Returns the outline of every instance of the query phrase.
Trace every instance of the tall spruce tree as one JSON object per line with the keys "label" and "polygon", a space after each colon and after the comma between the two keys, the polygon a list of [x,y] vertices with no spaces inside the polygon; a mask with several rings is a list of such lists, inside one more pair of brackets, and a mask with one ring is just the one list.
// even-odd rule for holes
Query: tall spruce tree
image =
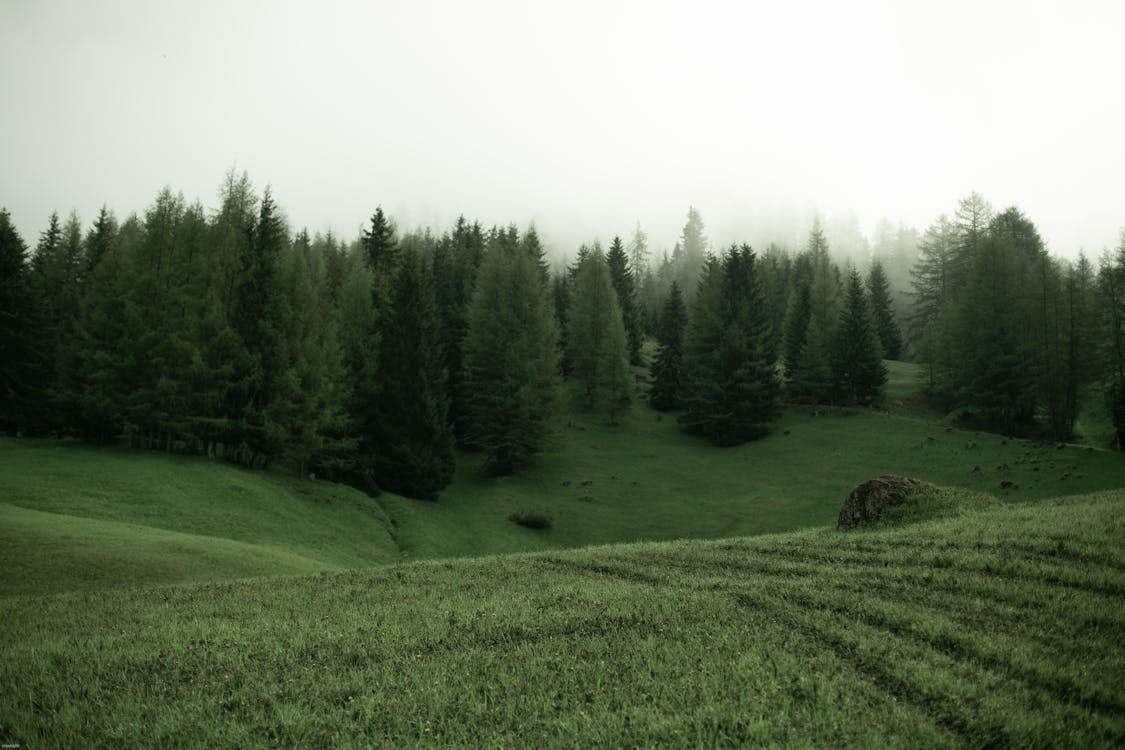
{"label": "tall spruce tree", "polygon": [[363,232],[361,239],[362,246],[369,266],[377,277],[384,277],[392,274],[397,264],[398,244],[395,234],[395,227],[379,205],[371,218],[371,226]]}
{"label": "tall spruce tree", "polygon": [[1102,341],[1101,354],[1105,401],[1114,428],[1113,443],[1117,450],[1125,450],[1125,232],[1123,232],[1118,247],[1114,253],[1106,253],[1100,258],[1097,285],[1100,303]]}
{"label": "tall spruce tree", "polygon": [[787,388],[792,396],[800,370],[800,358],[806,341],[811,310],[810,291],[810,282],[805,279],[796,279],[796,285],[788,299],[785,321],[785,330],[783,342],[783,359],[785,380]]}
{"label": "tall spruce tree", "polygon": [[876,259],[872,264],[866,282],[872,312],[879,340],[884,356],[888,359],[895,360],[899,358],[902,346],[901,334],[895,317],[888,279],[880,261]]}
{"label": "tall spruce tree", "polygon": [[626,333],[630,364],[640,365],[641,340],[642,336],[637,307],[635,276],[629,264],[629,260],[620,237],[615,236],[612,242],[606,258]]}
{"label": "tall spruce tree", "polygon": [[1080,253],[1078,260],[1067,269],[1065,279],[1065,298],[1063,320],[1062,324],[1065,328],[1065,341],[1066,399],[1064,407],[1067,434],[1072,434],[1078,419],[1081,401],[1097,375],[1097,303],[1095,295],[1095,276],[1092,264],[1084,254]]}
{"label": "tall spruce tree", "polygon": [[876,326],[869,303],[865,295],[863,283],[857,270],[853,266],[848,273],[838,326],[836,327],[833,366],[833,378],[835,391],[845,403],[871,404],[880,398],[888,373],[882,361],[882,354]]}
{"label": "tall spruce tree", "polygon": [[606,259],[599,247],[580,257],[574,277],[572,296],[568,310],[568,359],[572,376],[577,385],[579,401],[584,408],[604,413],[611,423],[616,422],[630,401],[628,349],[625,331]]}
{"label": "tall spruce tree", "polygon": [[7,209],[0,209],[0,431],[22,431],[34,426],[32,409],[35,392],[33,379],[37,368],[36,357],[38,316],[35,297],[31,282],[26,244],[13,224]]}
{"label": "tall spruce tree", "polygon": [[657,330],[658,348],[652,367],[653,382],[650,394],[650,402],[653,407],[661,411],[669,411],[679,408],[684,378],[684,337],[687,321],[687,310],[677,283],[673,282],[668,298],[664,305]]}
{"label": "tall spruce tree", "polygon": [[[442,347],[445,354],[446,369],[450,379],[450,416],[457,439],[462,442],[467,436],[468,394],[463,379],[463,348],[468,326],[468,312],[478,271],[485,250],[485,239],[479,223],[470,224],[462,215],[457,221],[452,232],[442,237],[436,245],[433,260],[435,291],[442,334]],[[538,253],[529,245],[526,249],[529,255]]]}
{"label": "tall spruce tree", "polygon": [[730,247],[719,260],[708,261],[692,308],[687,344],[687,382],[683,392],[686,412],[681,418],[682,424],[691,432],[704,435],[717,445],[730,446],[758,438],[767,433],[770,423],[778,416],[780,387],[770,347],[769,325],[756,265],[756,256],[748,245]]}
{"label": "tall spruce tree", "polygon": [[507,474],[528,464],[546,445],[557,385],[558,360],[557,333],[550,296],[542,280],[542,270],[535,255],[495,239],[488,246],[468,311],[468,327],[464,345],[464,377],[466,412],[466,433],[468,442],[486,452],[485,471],[492,475]]}
{"label": "tall spruce tree", "polygon": [[910,271],[912,307],[908,320],[910,337],[913,342],[919,359],[927,368],[929,391],[935,394],[946,389],[947,374],[950,364],[950,349],[945,343],[944,313],[951,307],[955,288],[955,256],[958,246],[957,227],[944,215],[926,230],[919,244],[919,258]]}
{"label": "tall spruce tree", "polygon": [[692,206],[688,212],[687,220],[683,228],[680,240],[676,246],[671,259],[674,277],[690,303],[698,287],[698,281],[708,255],[708,242],[704,233],[705,227],[700,212]]}
{"label": "tall spruce tree", "polygon": [[630,268],[638,279],[643,278],[649,270],[649,255],[648,238],[638,221],[628,247],[629,261]]}
{"label": "tall spruce tree", "polygon": [[34,400],[35,414],[32,418],[37,430],[59,432],[64,429],[57,365],[59,350],[62,345],[72,311],[70,304],[75,297],[76,282],[75,269],[70,264],[62,226],[57,213],[53,212],[49,218],[47,227],[41,234],[30,263],[30,280],[37,307],[39,324],[36,331],[37,347],[34,372],[31,377],[36,389]]}
{"label": "tall spruce tree", "polygon": [[378,424],[378,355],[380,347],[379,316],[373,299],[374,275],[361,248],[357,244],[344,254],[343,273],[334,311],[334,318],[342,359],[343,379],[341,398],[344,405],[344,419],[340,429],[330,434],[329,450],[322,453],[319,459],[319,469],[331,477],[342,478],[371,492],[377,488],[371,457],[375,451],[374,441]]}
{"label": "tall spruce tree", "polygon": [[811,272],[809,287],[809,309],[806,330],[796,358],[796,367],[792,369],[788,388],[790,397],[797,402],[820,403],[827,401],[833,393],[832,368],[832,352],[839,313],[839,289],[838,270],[828,255],[828,245],[818,220],[811,231],[806,252]]}
{"label": "tall spruce tree", "polygon": [[376,480],[382,488],[414,498],[436,499],[438,494],[452,479],[454,467],[453,433],[449,421],[447,383],[432,282],[421,260],[412,248],[402,254],[380,329],[375,416],[371,438],[371,460]]}

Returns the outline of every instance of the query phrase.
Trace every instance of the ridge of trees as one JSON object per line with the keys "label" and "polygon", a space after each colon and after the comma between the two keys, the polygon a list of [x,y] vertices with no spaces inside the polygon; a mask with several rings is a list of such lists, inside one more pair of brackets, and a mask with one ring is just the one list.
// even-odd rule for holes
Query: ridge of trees
{"label": "ridge of trees", "polygon": [[[923,363],[931,398],[974,424],[1006,432],[1067,439],[1091,402],[1103,405],[1120,446],[1125,440],[1125,234],[1115,251],[1065,264],[1049,255],[1033,223],[1015,207],[997,213],[976,193],[961,201],[952,219],[941,217],[922,234],[883,227],[868,270],[834,263],[824,230],[815,222],[801,252],[735,245],[713,255],[699,211],[690,209],[675,249],[657,254],[638,224],[628,243],[615,236],[606,253],[597,242],[579,248],[575,262],[553,273],[535,227],[483,227],[462,217],[440,237],[428,230],[402,233],[379,206],[356,241],[292,230],[269,188],[257,193],[246,175],[231,172],[220,186],[218,208],[210,212],[166,188],[143,213],[120,220],[104,207],[86,233],[77,217],[52,215],[32,251],[0,209],[0,429],[10,432],[75,435],[94,442],[125,438],[138,448],[206,454],[256,468],[284,462],[294,470],[434,499],[454,476],[455,446],[483,452],[488,474],[518,472],[549,446],[562,384],[581,406],[615,423],[642,393],[635,368],[648,368],[654,408],[680,412],[684,428],[723,446],[766,435],[783,403],[877,405],[887,376],[883,358],[908,357]],[[902,316],[904,259],[915,248],[918,256],[910,272],[909,316]]]}

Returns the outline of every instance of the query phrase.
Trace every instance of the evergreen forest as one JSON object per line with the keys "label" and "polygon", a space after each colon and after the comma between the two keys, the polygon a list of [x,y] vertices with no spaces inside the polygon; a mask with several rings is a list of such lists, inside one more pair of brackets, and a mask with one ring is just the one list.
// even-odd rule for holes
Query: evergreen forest
{"label": "evergreen forest", "polygon": [[1093,259],[1064,260],[1050,254],[1031,219],[1015,207],[997,211],[975,193],[920,233],[904,228],[882,232],[863,263],[838,263],[818,222],[800,247],[710,246],[701,214],[690,208],[674,250],[657,258],[641,228],[607,243],[592,240],[557,265],[533,227],[490,226],[462,216],[450,227],[403,231],[378,207],[355,239],[294,229],[270,189],[258,191],[245,174],[230,173],[224,179],[213,211],[165,188],[142,213],[121,217],[104,207],[89,225],[53,214],[33,245],[0,210],[0,432],[16,435],[70,435],[95,443],[126,441],[135,448],[211,456],[253,469],[269,466],[422,499],[435,499],[451,480],[459,451],[482,453],[484,470],[494,477],[519,471],[551,448],[555,416],[579,408],[615,425],[638,400],[677,419],[685,431],[717,446],[738,445],[768,434],[785,404],[822,408],[887,408],[885,360],[913,360],[925,366],[928,399],[968,427],[1063,442],[1075,436],[1085,416],[1110,426],[1098,440],[1120,450],[1125,442],[1125,240]]}

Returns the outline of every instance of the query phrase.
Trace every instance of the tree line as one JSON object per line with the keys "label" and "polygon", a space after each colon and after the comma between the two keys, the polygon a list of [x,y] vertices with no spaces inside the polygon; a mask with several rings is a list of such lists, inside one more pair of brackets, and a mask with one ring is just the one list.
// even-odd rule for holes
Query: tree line
{"label": "tree line", "polygon": [[20,237],[6,211],[0,211],[0,430],[28,434],[69,434],[100,443],[124,437],[135,447],[209,455],[257,468],[284,461],[295,470],[420,498],[434,498],[452,479],[457,448],[482,452],[489,474],[516,472],[546,448],[562,402],[618,422],[639,396],[664,411],[677,411],[684,429],[725,446],[766,435],[784,402],[876,405],[887,377],[883,360],[912,352],[927,365],[935,398],[975,405],[970,416],[1016,429],[1072,430],[1082,395],[1108,386],[1121,412],[1125,245],[1095,274],[1087,261],[1068,267],[1048,257],[1031,224],[1014,210],[965,224],[941,221],[924,236],[914,278],[916,303],[904,343],[887,274],[877,259],[866,272],[834,263],[819,224],[800,253],[773,246],[760,253],[743,244],[712,251],[699,212],[691,208],[674,252],[653,263],[644,233],[582,246],[571,264],[552,270],[534,227],[483,227],[462,217],[440,236],[427,229],[401,235],[380,207],[355,242],[291,229],[269,189],[256,193],[247,176],[230,173],[221,185],[219,208],[210,212],[165,188],[145,212],[119,221],[104,207],[87,231],[73,213],[65,222],[53,214],[32,251]]}

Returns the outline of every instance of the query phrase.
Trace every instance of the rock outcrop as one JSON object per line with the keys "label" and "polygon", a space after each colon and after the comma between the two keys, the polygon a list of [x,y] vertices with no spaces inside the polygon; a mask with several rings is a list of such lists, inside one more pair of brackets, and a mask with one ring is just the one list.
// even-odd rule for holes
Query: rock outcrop
{"label": "rock outcrop", "polygon": [[840,510],[837,522],[837,529],[847,529],[870,523],[875,520],[888,508],[901,504],[910,494],[923,486],[923,482],[911,478],[889,475],[885,475],[861,483],[849,493]]}

